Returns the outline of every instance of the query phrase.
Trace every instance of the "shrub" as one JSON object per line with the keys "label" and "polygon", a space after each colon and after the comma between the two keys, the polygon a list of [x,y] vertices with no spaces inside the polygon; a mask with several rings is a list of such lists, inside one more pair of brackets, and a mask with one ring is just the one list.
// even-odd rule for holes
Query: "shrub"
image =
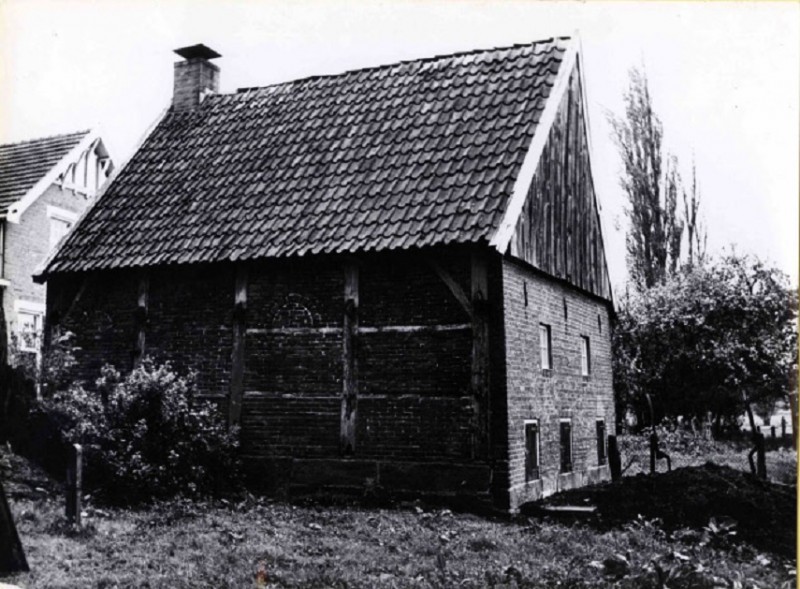
{"label": "shrub", "polygon": [[197,397],[193,373],[183,377],[174,372],[169,362],[159,365],[146,358],[138,367],[124,377],[111,366],[104,367],[93,392],[75,384],[43,401],[44,410],[58,423],[64,440],[69,443],[81,443],[85,450],[88,483],[96,487],[110,500],[123,503],[133,503],[181,495],[196,496],[225,493],[237,483],[239,471],[237,456],[238,435],[234,428],[229,428],[214,403]]}

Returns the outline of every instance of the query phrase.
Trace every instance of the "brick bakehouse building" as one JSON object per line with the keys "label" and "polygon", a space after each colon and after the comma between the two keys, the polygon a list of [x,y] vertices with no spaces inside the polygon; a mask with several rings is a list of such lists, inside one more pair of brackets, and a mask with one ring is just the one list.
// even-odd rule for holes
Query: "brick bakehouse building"
{"label": "brick bakehouse building", "polygon": [[512,47],[437,57],[219,94],[217,54],[201,44],[176,51],[174,100],[132,157],[38,275],[48,283],[47,325],[76,332],[80,351],[77,375],[91,382],[104,362],[128,369],[144,355],[171,360],[178,368],[196,370],[202,394],[215,398],[241,430],[242,450],[256,482],[271,490],[348,489],[466,497],[512,511],[527,500],[606,477],[605,436],[614,430],[610,351],[611,295],[591,171],[580,54],[575,40],[560,38]]}

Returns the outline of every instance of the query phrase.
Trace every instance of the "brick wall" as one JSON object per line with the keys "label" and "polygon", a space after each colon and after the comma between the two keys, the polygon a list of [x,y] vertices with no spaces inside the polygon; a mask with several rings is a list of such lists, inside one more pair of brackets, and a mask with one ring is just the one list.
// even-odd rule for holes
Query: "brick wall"
{"label": "brick wall", "polygon": [[[521,503],[562,489],[580,485],[607,477],[607,467],[597,466],[596,420],[605,420],[606,434],[614,434],[614,411],[611,368],[610,321],[608,304],[585,294],[568,284],[555,281],[522,264],[506,259],[502,268],[507,384],[507,411],[510,506],[513,510]],[[540,433],[540,480],[526,482],[524,420],[538,420]],[[571,474],[560,474],[560,419],[571,419],[573,436],[573,470]],[[552,370],[546,374],[540,367],[539,323],[551,325]],[[591,370],[588,378],[581,375],[581,335],[590,337]]]}
{"label": "brick wall", "polygon": [[[169,360],[178,371],[185,373],[191,370],[197,374],[198,389],[204,395],[224,397],[228,394],[231,360],[234,277],[232,265],[203,265],[192,267],[150,270],[148,278],[148,303],[147,324],[145,332],[145,354],[158,361]],[[137,291],[135,285],[132,295],[136,299]]]}
{"label": "brick wall", "polygon": [[100,374],[102,365],[109,364],[122,371],[129,370],[132,364],[136,338],[136,312],[138,279],[136,273],[118,270],[86,275],[64,275],[51,278],[48,282],[47,326],[58,325],[61,330],[74,333],[75,354],[77,363],[73,370],[75,379],[91,387]]}
{"label": "brick wall", "polygon": [[[359,256],[359,326],[355,341],[358,398],[354,455],[342,457],[340,442],[343,372],[344,258],[332,256],[248,264],[242,440],[244,452],[264,486],[342,486],[350,488],[378,484],[440,493],[468,493],[491,498],[497,507],[516,509],[520,504],[556,490],[604,478],[606,469],[597,465],[595,420],[604,419],[607,433],[614,433],[608,304],[523,265],[495,255],[489,257],[489,448],[482,447],[476,434],[480,409],[472,392],[472,328],[469,316],[427,261],[432,255],[466,293],[470,291],[470,249],[453,248],[420,254],[400,253]],[[235,267],[231,264],[150,270],[146,354],[173,361],[179,369],[196,369],[202,392],[224,399],[229,392],[234,314]],[[136,339],[136,307],[139,272],[116,270],[83,277],[56,276],[51,281],[50,313],[58,307],[64,325],[78,333],[80,374],[91,383],[103,361],[129,368]],[[541,440],[541,480],[526,482],[524,420],[539,419]],[[573,473],[560,475],[559,421],[562,417],[573,420]],[[547,375],[540,368],[539,323],[551,325],[553,368]],[[591,375],[580,374],[580,335],[591,338]]]}
{"label": "brick wall", "polygon": [[[244,389],[241,420],[243,453],[264,479],[283,479],[293,485],[313,485],[315,480],[352,486],[406,480],[412,489],[438,487],[458,478],[456,487],[432,489],[443,492],[488,493],[489,469],[475,434],[478,411],[471,389],[472,329],[469,315],[426,260],[433,256],[467,294],[470,290],[470,251],[462,247],[418,254],[392,253],[357,256],[359,275],[358,329],[355,335],[357,398],[354,455],[343,457],[340,442],[343,379],[344,257],[330,256],[249,263],[244,354]],[[236,267],[232,263],[148,270],[148,310],[145,328],[145,353],[160,360],[170,359],[179,370],[196,370],[201,392],[222,399],[229,393],[232,358]],[[50,317],[78,334],[78,375],[90,386],[105,361],[125,370],[131,368],[137,339],[137,300],[141,271],[129,270],[51,278]]]}
{"label": "brick wall", "polygon": [[14,311],[14,301],[19,299],[32,302],[44,304],[46,292],[45,286],[34,283],[32,279],[33,272],[49,253],[50,220],[47,214],[47,205],[55,206],[79,214],[88,206],[88,201],[82,196],[52,184],[22,215],[19,223],[5,222],[5,257],[4,278],[10,281],[10,286],[2,290],[4,311],[10,334],[15,330],[16,315]]}

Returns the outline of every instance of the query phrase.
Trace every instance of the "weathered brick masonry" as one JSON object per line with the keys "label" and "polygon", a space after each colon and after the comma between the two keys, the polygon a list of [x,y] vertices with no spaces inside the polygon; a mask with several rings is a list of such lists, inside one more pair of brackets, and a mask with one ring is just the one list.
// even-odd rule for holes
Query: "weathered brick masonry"
{"label": "weathered brick masonry", "polygon": [[[506,337],[507,409],[509,445],[509,498],[511,508],[555,491],[597,481],[608,476],[607,466],[598,464],[596,421],[603,420],[607,434],[614,434],[614,411],[612,386],[609,303],[580,291],[567,283],[556,281],[518,261],[503,259],[503,299]],[[525,420],[538,420],[540,435],[540,479],[525,481]],[[570,419],[572,424],[573,468],[571,473],[560,473],[560,443],[559,424],[561,419]],[[539,324],[550,325],[552,341],[552,370],[542,370],[540,360]],[[581,335],[590,340],[590,376],[581,375]]]}
{"label": "weathered brick masonry", "polygon": [[[471,387],[473,331],[468,314],[428,262],[431,252],[377,254],[359,257],[359,325],[356,350],[358,400],[354,452],[344,454],[340,442],[340,417],[342,400],[344,284],[343,257],[333,256],[252,263],[248,272],[242,436],[243,452],[258,485],[270,490],[326,487],[357,489],[382,485],[390,490],[473,495],[508,509],[544,494],[605,476],[605,468],[597,465],[595,421],[603,418],[610,432],[614,422],[610,367],[610,333],[608,304],[498,254],[489,259],[490,395],[481,408]],[[145,339],[145,353],[159,360],[169,359],[180,371],[196,370],[200,392],[226,404],[230,383],[234,313],[234,267],[232,263],[150,270]],[[138,271],[118,271],[101,275],[57,276],[49,283],[61,296],[51,298],[49,320],[78,333],[79,376],[90,385],[104,362],[128,370],[136,357]],[[470,251],[464,247],[438,250],[432,258],[467,292],[470,284]],[[525,483],[525,419],[541,421],[541,479]],[[574,473],[559,474],[559,418],[572,418],[574,431]],[[539,323],[552,325],[553,369],[548,375],[539,368]],[[580,376],[580,334],[591,337],[591,376]],[[479,418],[490,424],[486,441],[479,438]]]}
{"label": "weathered brick masonry", "polygon": [[[490,439],[503,446],[503,429],[482,439],[478,420],[489,420],[488,399],[477,400],[471,387],[473,332],[469,314],[428,261],[432,259],[465,293],[471,290],[471,250],[457,247],[419,253],[385,253],[357,257],[323,256],[300,259],[260,261],[248,265],[241,448],[258,484],[270,489],[329,486],[347,488],[382,486],[398,491],[477,495],[488,501],[492,478],[490,465],[503,454],[487,447]],[[48,309],[48,322],[77,333],[78,358],[76,375],[90,386],[106,361],[126,371],[137,358],[139,322],[144,321],[145,354],[159,360],[170,360],[179,371],[196,370],[201,393],[218,399],[224,409],[230,389],[233,342],[235,268],[232,263],[149,269],[146,319],[137,309],[142,270],[54,276],[49,285],[55,292]],[[340,440],[343,370],[344,261],[355,258],[359,273],[359,320],[355,348],[357,399],[354,450],[344,452]],[[493,348],[503,348],[496,329],[491,328]],[[499,276],[500,257],[494,256],[490,273]],[[499,305],[486,305],[500,326]],[[490,298],[499,301],[497,284],[491,280]],[[500,391],[504,383],[499,379],[491,385]]]}

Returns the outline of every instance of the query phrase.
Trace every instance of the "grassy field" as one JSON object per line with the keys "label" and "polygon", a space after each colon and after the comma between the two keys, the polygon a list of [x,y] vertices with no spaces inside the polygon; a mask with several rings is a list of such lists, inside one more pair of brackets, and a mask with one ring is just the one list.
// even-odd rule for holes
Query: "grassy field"
{"label": "grassy field", "polygon": [[[538,518],[494,519],[411,505],[381,510],[345,505],[330,507],[273,502],[252,498],[236,503],[196,503],[176,501],[138,510],[87,507],[84,529],[77,531],[66,525],[56,485],[38,474],[13,475],[5,484],[32,571],[2,580],[29,588],[136,588],[361,587],[366,588],[433,587],[671,587],[793,587],[795,562],[770,553],[759,551],[746,544],[729,542],[724,533],[706,529],[665,531],[657,521],[638,518],[603,532],[584,524],[571,525]],[[18,472],[21,461],[16,458],[12,466]]]}
{"label": "grassy field", "polygon": [[[749,472],[748,454],[753,445],[747,440],[734,442],[708,440],[681,432],[663,432],[659,433],[659,447],[670,455],[673,468],[689,466],[697,466],[710,462]],[[647,434],[618,436],[625,476],[649,472],[649,443]],[[766,454],[767,477],[774,482],[785,484],[796,484],[797,474],[797,452],[792,448],[769,449]],[[656,468],[661,473],[667,469],[666,461],[660,460]]]}

